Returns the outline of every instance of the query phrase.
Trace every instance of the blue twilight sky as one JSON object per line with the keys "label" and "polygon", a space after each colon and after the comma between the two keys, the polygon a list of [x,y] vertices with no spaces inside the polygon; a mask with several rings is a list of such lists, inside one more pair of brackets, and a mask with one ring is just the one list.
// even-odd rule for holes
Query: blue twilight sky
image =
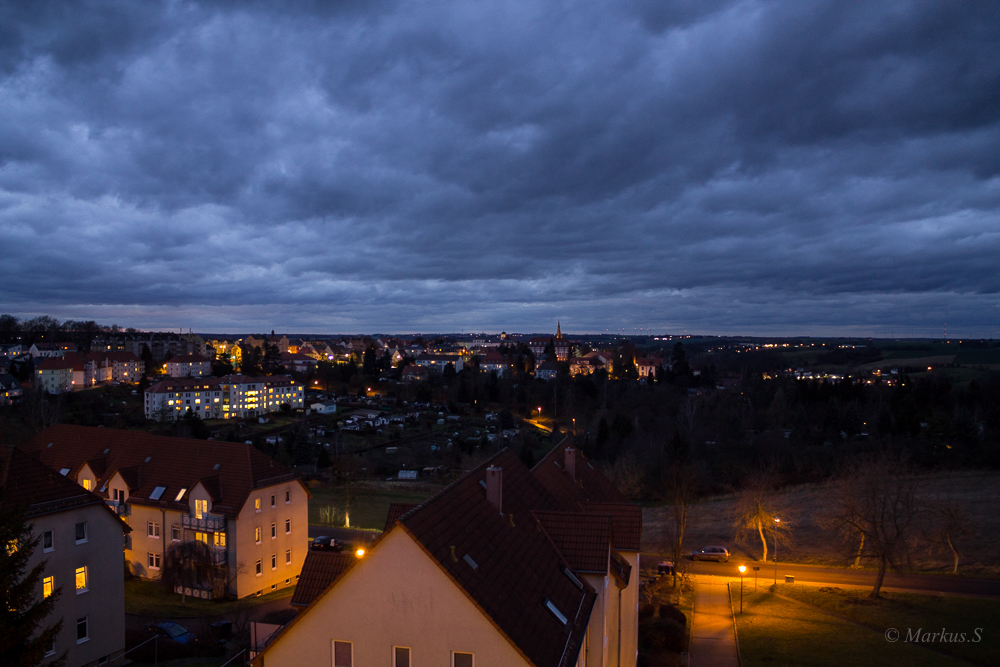
{"label": "blue twilight sky", "polygon": [[325,2],[72,2],[0,2],[0,312],[90,319],[148,328],[315,331],[550,330],[558,317],[569,332],[639,327],[696,333],[909,334],[1000,335],[1000,2],[622,0],[618,2]]}

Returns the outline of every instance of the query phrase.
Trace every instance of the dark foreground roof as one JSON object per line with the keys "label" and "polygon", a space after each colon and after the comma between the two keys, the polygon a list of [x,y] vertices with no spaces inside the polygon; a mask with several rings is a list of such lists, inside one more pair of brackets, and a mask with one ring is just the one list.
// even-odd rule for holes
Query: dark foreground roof
{"label": "dark foreground roof", "polygon": [[358,562],[358,558],[352,553],[341,553],[311,550],[307,555],[297,584],[291,602],[295,606],[307,606],[326,589]]}
{"label": "dark foreground roof", "polygon": [[393,527],[397,520],[417,506],[416,504],[402,503],[391,503],[387,515],[386,521],[384,527],[383,532],[387,531]]}

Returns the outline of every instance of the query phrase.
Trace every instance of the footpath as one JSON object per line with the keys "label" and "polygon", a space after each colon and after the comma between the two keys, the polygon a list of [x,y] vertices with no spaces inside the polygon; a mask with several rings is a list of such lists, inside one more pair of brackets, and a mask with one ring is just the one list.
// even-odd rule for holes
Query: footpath
{"label": "footpath", "polygon": [[690,667],[739,667],[739,663],[732,611],[728,589],[728,579],[720,577],[694,575],[692,579],[695,590],[695,601],[691,632],[690,655]]}

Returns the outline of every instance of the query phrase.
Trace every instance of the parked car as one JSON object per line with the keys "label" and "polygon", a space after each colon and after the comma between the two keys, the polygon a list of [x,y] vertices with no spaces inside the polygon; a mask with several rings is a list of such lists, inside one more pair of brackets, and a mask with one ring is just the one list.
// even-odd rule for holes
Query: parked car
{"label": "parked car", "polygon": [[694,551],[690,554],[691,559],[695,561],[702,560],[714,560],[721,563],[729,561],[730,555],[728,551],[725,547],[717,546],[707,546],[702,549]]}
{"label": "parked car", "polygon": [[154,632],[162,638],[180,644],[192,644],[197,641],[196,637],[184,627],[172,622],[162,622],[156,624],[146,625],[145,630]]}
{"label": "parked car", "polygon": [[344,547],[331,536],[319,536],[314,539],[311,546],[312,550],[323,551],[342,552]]}

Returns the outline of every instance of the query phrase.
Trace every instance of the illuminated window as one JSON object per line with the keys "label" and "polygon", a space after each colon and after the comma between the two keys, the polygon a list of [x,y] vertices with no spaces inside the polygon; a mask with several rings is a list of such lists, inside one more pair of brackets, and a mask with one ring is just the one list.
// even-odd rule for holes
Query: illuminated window
{"label": "illuminated window", "polygon": [[55,589],[54,576],[48,576],[43,579],[43,598],[47,598],[52,595]]}
{"label": "illuminated window", "polygon": [[89,491],[92,491],[94,487],[94,483],[92,480],[85,478],[82,484],[83,488]]}
{"label": "illuminated window", "polygon": [[88,591],[88,576],[87,567],[83,566],[75,569],[75,585],[77,594],[78,594]]}
{"label": "illuminated window", "polygon": [[213,537],[214,541],[214,546],[219,547],[226,547],[226,532],[215,532]]}
{"label": "illuminated window", "polygon": [[259,545],[262,541],[262,532],[261,527],[255,527],[255,542]]}
{"label": "illuminated window", "polygon": [[261,499],[257,497],[254,501],[254,507],[256,512],[260,512],[261,510]]}
{"label": "illuminated window", "polygon": [[195,540],[200,541],[206,544],[209,544],[209,534],[206,532],[195,532]]}
{"label": "illuminated window", "polygon": [[203,519],[208,512],[207,505],[207,500],[203,500],[195,499],[195,514],[197,519]]}

